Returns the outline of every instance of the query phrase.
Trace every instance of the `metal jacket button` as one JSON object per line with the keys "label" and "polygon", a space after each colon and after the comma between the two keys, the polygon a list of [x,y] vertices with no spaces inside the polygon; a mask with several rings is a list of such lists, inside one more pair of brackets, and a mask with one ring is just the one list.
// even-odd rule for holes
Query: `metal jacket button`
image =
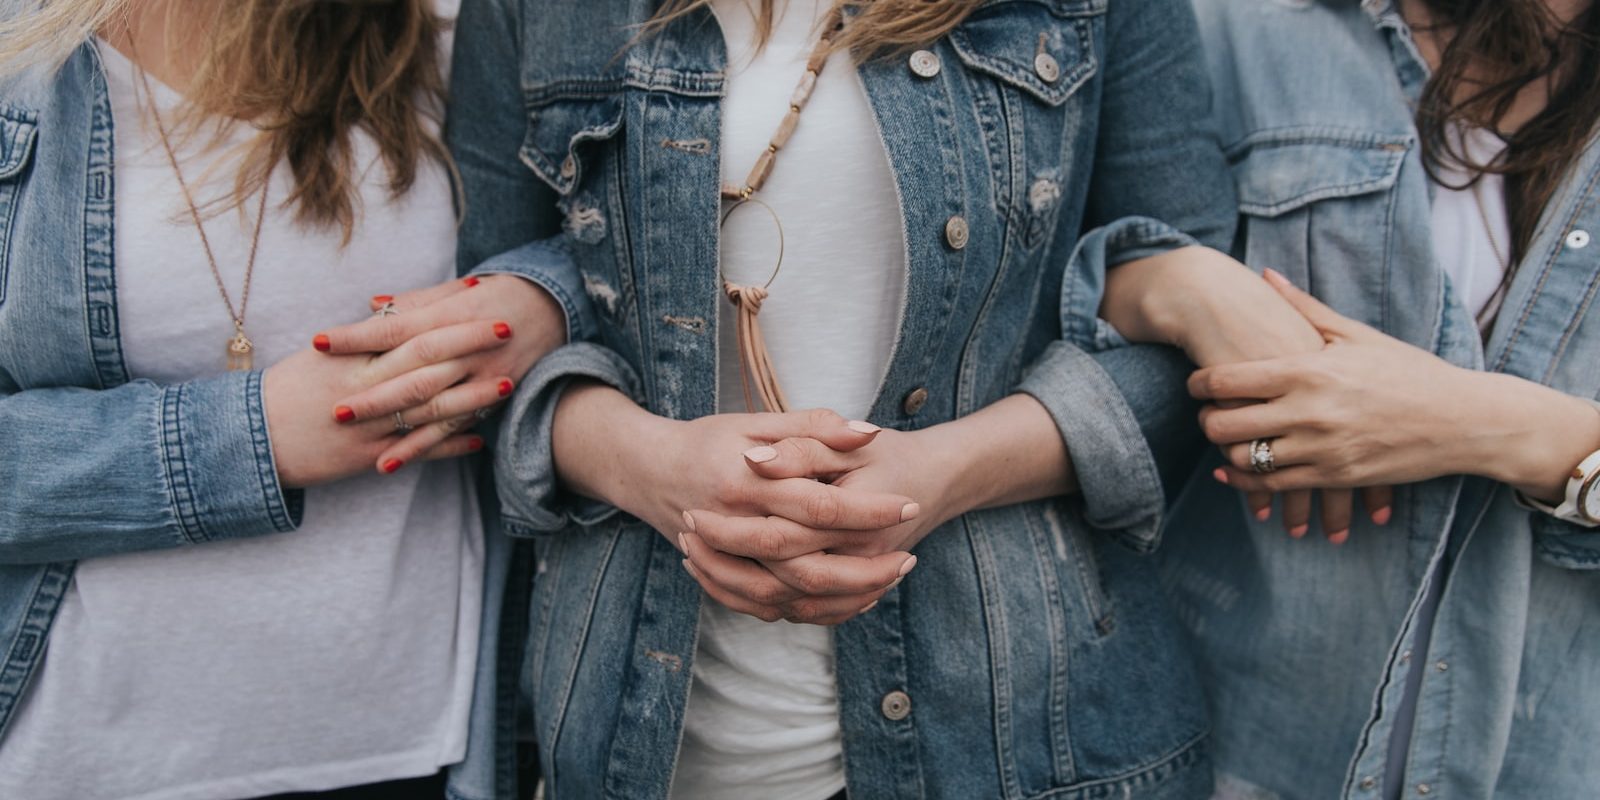
{"label": "metal jacket button", "polygon": [[1590,242],[1590,234],[1586,231],[1580,229],[1571,231],[1566,238],[1566,243],[1569,248],[1574,249],[1584,249]]}
{"label": "metal jacket button", "polygon": [[896,690],[889,693],[884,696],[881,703],[881,712],[888,719],[892,721],[899,721],[905,719],[911,713],[911,700],[905,692]]}
{"label": "metal jacket button", "polygon": [[941,62],[939,57],[933,52],[926,50],[917,50],[909,57],[909,65],[912,72],[923,78],[931,78],[937,75],[941,69]]}
{"label": "metal jacket button", "polygon": [[945,237],[948,245],[955,250],[961,250],[967,245],[969,238],[969,227],[967,221],[959,215],[948,218],[945,228]]}
{"label": "metal jacket button", "polygon": [[561,177],[569,179],[575,175],[576,171],[576,163],[573,157],[569,155],[560,163],[560,173]]}
{"label": "metal jacket button", "polygon": [[1060,78],[1060,67],[1058,62],[1049,52],[1041,52],[1035,57],[1034,65],[1036,72],[1041,79],[1048,83],[1053,83]]}
{"label": "metal jacket button", "polygon": [[926,404],[929,397],[929,394],[926,388],[918,387],[907,394],[903,402],[903,410],[908,415],[915,415],[919,413]]}

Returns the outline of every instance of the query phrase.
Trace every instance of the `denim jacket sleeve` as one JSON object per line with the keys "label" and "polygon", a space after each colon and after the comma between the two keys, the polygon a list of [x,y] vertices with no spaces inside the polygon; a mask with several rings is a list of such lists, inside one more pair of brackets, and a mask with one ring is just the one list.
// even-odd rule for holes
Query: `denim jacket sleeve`
{"label": "denim jacket sleeve", "polygon": [[0,564],[47,563],[290,531],[299,524],[303,494],[282,489],[278,481],[261,395],[261,372],[240,372],[169,386],[137,381],[107,390],[68,388],[29,389],[0,396]]}
{"label": "denim jacket sleeve", "polygon": [[1062,338],[1037,360],[1018,388],[1047,406],[1068,446],[1088,520],[1141,552],[1155,548],[1166,499],[1163,483],[1174,487],[1199,455],[1201,442],[1193,430],[1193,404],[1183,388],[1189,364],[1168,347],[1109,348],[1115,339],[1097,320],[1105,271],[1122,263],[1195,243],[1225,250],[1234,233],[1236,206],[1232,182],[1212,124],[1211,100],[1196,24],[1187,1],[1149,0],[1137,3],[1113,3],[1108,7],[1106,68],[1097,153],[1086,227],[1095,227],[1078,245],[1066,269],[1062,297]]}
{"label": "denim jacket sleeve", "polygon": [[452,66],[451,105],[444,135],[461,177],[464,204],[457,262],[472,274],[516,274],[539,285],[559,303],[565,313],[569,343],[593,338],[599,330],[577,266],[565,255],[565,239],[556,210],[554,192],[527,169],[520,167],[519,152],[526,126],[522,104],[512,100],[522,94],[518,74],[522,3],[509,0],[485,0],[463,3],[457,22]]}

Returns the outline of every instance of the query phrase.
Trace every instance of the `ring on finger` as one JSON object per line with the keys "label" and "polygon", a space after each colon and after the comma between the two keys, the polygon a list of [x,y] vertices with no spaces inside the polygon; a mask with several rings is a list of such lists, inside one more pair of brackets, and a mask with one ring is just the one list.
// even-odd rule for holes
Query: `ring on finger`
{"label": "ring on finger", "polygon": [[399,312],[393,301],[383,303],[378,307],[374,313],[378,317],[384,317],[398,315]]}
{"label": "ring on finger", "polygon": [[394,422],[394,431],[399,434],[407,434],[411,432],[415,429],[413,425],[407,423],[404,419],[401,411],[396,411],[393,416]]}
{"label": "ring on finger", "polygon": [[1250,465],[1254,472],[1261,474],[1273,473],[1277,468],[1274,461],[1274,456],[1272,448],[1272,439],[1268,438],[1254,439],[1250,444],[1249,453]]}

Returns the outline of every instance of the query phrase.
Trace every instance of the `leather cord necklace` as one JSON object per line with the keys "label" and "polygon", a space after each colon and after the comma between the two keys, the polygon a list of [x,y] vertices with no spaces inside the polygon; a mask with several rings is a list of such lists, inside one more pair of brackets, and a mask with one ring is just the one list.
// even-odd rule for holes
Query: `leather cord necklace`
{"label": "leather cord necklace", "polygon": [[835,7],[817,44],[808,58],[805,70],[789,103],[789,109],[742,185],[722,184],[721,197],[730,203],[720,221],[723,227],[736,209],[753,204],[764,208],[772,217],[778,229],[779,251],[776,265],[763,285],[740,285],[723,278],[723,291],[735,308],[737,337],[741,362],[741,384],[744,391],[747,409],[754,410],[751,386],[753,382],[763,408],[771,413],[788,411],[788,405],[775,374],[757,317],[783,262],[783,229],[776,213],[769,205],[755,197],[772,173],[779,152],[793,136],[801,115],[815,88],[818,77],[832,51],[832,41],[843,25],[841,10]]}

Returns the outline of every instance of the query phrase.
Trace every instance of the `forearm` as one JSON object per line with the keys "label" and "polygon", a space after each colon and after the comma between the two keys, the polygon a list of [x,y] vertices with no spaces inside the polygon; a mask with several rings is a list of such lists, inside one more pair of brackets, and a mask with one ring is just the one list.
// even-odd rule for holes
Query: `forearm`
{"label": "forearm", "polygon": [[1022,393],[1004,398],[976,413],[918,432],[934,441],[936,457],[932,463],[951,468],[951,489],[946,499],[949,517],[972,510],[1003,506],[1076,492],[1078,488],[1067,449],[1049,412],[1035,399]]}
{"label": "forearm", "polygon": [[557,479],[565,490],[583,497],[609,504],[638,516],[639,500],[652,491],[649,480],[641,478],[639,469],[648,455],[638,443],[658,441],[662,424],[669,422],[645,410],[624,393],[603,383],[585,380],[569,386],[564,392],[556,409],[552,430],[553,455]]}

